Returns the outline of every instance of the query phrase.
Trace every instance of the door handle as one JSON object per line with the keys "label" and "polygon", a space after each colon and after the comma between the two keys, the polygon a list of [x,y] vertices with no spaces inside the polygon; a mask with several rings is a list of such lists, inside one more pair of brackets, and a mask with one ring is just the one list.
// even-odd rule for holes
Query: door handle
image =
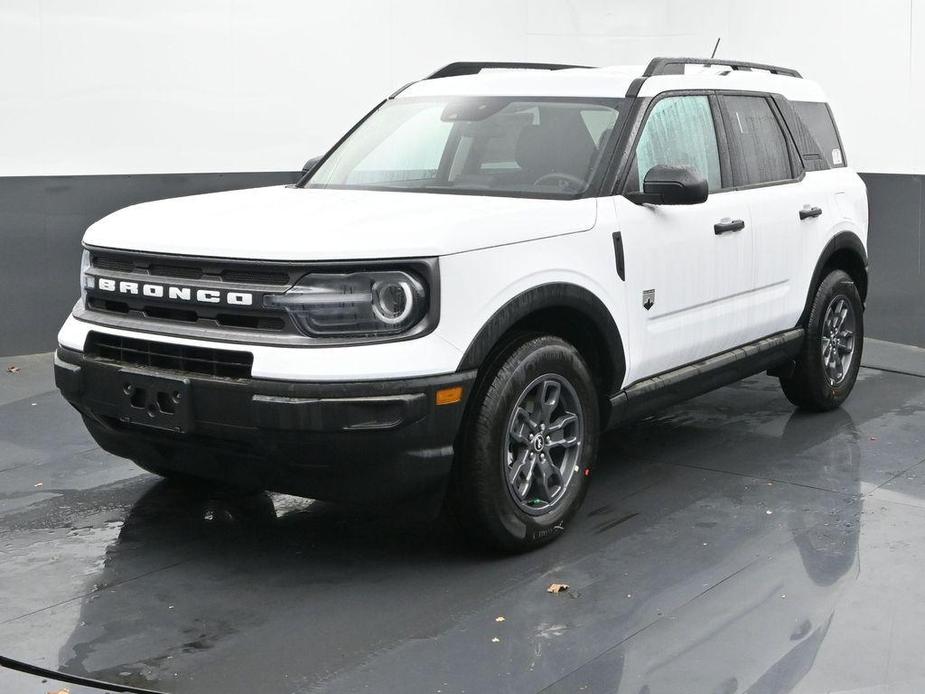
{"label": "door handle", "polygon": [[719,235],[731,232],[737,232],[745,228],[745,222],[742,220],[732,220],[729,218],[724,218],[714,225],[714,234]]}
{"label": "door handle", "polygon": [[814,218],[820,216],[822,213],[822,208],[815,206],[805,205],[799,212],[800,220],[805,220],[809,218]]}

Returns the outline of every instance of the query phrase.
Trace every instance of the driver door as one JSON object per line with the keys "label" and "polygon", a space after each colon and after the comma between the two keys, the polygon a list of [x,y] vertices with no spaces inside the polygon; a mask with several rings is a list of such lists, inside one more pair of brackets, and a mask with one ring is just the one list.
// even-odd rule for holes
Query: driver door
{"label": "driver door", "polygon": [[738,192],[732,189],[723,129],[714,98],[706,94],[665,95],[651,103],[636,144],[631,169],[622,192],[640,191],[646,173],[655,165],[687,166],[696,169],[710,184],[706,202],[690,205],[634,204],[621,195],[613,197],[617,223],[624,249],[630,361],[627,374],[627,383],[682,366],[744,343],[749,333],[749,295],[753,282],[754,257],[748,205]]}

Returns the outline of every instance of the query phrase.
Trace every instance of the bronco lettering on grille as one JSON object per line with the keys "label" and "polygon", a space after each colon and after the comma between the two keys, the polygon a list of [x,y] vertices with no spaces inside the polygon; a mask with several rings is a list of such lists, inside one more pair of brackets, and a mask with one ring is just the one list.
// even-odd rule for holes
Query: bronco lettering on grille
{"label": "bronco lettering on grille", "polygon": [[253,302],[253,295],[248,292],[239,292],[214,289],[195,289],[188,287],[117,280],[99,277],[96,281],[96,286],[100,291],[156,298],[166,298],[170,300],[216,304],[223,303],[236,306],[251,306]]}

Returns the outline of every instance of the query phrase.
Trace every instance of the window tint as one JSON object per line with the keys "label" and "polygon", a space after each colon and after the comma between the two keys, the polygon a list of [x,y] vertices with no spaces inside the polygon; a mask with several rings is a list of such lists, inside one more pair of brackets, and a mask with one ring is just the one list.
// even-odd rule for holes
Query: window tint
{"label": "window tint", "polygon": [[655,165],[691,166],[707,179],[711,193],[721,188],[721,171],[715,129],[708,97],[704,96],[681,96],[664,98],[656,103],[648,117],[636,148],[633,173],[628,186],[628,190],[639,190],[647,172]]}
{"label": "window tint", "polygon": [[786,180],[793,178],[791,167],[788,144],[768,100],[763,97],[741,96],[725,96],[724,100],[730,136],[730,146],[737,185],[747,185]]}
{"label": "window tint", "polygon": [[840,167],[846,165],[836,129],[829,110],[827,104],[816,102],[792,102],[793,107],[817,142],[830,167]]}

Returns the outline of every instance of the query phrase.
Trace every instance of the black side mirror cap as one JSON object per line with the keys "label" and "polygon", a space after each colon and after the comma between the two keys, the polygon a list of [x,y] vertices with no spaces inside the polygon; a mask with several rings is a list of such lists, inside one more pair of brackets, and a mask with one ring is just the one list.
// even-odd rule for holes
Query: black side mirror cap
{"label": "black side mirror cap", "polygon": [[306,174],[312,171],[317,165],[320,161],[322,157],[320,156],[316,156],[306,161],[302,168],[302,173]]}
{"label": "black side mirror cap", "polygon": [[709,187],[707,180],[694,167],[658,165],[651,168],[647,173],[644,180],[642,192],[631,192],[624,195],[631,201],[636,204],[686,205],[704,203],[708,197]]}

